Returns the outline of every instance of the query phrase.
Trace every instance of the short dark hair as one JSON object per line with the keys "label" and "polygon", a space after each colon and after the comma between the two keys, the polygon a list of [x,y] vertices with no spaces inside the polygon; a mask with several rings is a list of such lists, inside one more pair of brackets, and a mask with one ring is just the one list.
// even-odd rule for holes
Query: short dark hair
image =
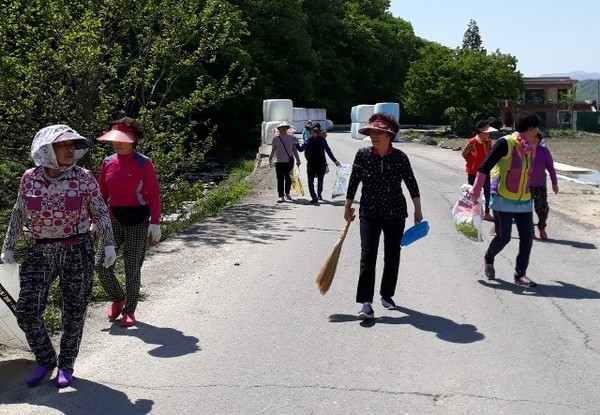
{"label": "short dark hair", "polygon": [[110,122],[111,129],[113,125],[122,125],[127,126],[134,130],[137,140],[144,138],[146,134],[146,130],[144,126],[139,122],[129,117],[124,117]]}
{"label": "short dark hair", "polygon": [[376,120],[382,120],[386,122],[393,130],[395,135],[396,134],[398,133],[400,128],[398,122],[392,114],[381,112],[377,112],[379,113],[374,113],[369,119],[369,123],[370,123]]}
{"label": "short dark hair", "polygon": [[524,132],[530,128],[534,128],[539,126],[541,122],[540,118],[537,114],[529,112],[521,112],[516,116],[515,121],[515,130],[518,132]]}

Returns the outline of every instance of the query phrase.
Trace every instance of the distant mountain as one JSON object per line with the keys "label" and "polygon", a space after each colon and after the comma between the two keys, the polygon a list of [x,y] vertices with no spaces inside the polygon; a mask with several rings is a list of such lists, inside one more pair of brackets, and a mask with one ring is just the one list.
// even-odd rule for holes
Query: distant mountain
{"label": "distant mountain", "polygon": [[577,80],[595,80],[600,79],[600,72],[573,71],[574,72],[562,73],[553,73],[540,75],[543,77],[570,77]]}
{"label": "distant mountain", "polygon": [[576,100],[598,100],[598,85],[599,81],[596,79],[588,79],[579,81],[576,85]]}
{"label": "distant mountain", "polygon": [[578,80],[576,87],[576,100],[598,100],[598,81],[600,78],[600,72],[596,72],[574,71],[575,72],[561,73],[552,73],[540,75],[543,77],[569,77]]}

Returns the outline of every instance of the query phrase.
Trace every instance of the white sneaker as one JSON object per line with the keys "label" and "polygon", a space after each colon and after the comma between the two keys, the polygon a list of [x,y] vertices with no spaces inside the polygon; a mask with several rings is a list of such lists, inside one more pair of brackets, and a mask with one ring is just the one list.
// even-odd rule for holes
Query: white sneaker
{"label": "white sneaker", "polygon": [[281,203],[284,202],[284,197],[279,197],[277,201],[277,203]]}
{"label": "white sneaker", "polygon": [[291,196],[288,194],[285,196],[288,201],[292,201],[293,200]]}
{"label": "white sneaker", "polygon": [[364,303],[357,317],[360,320],[372,319],[376,316],[374,316],[374,312],[370,303]]}

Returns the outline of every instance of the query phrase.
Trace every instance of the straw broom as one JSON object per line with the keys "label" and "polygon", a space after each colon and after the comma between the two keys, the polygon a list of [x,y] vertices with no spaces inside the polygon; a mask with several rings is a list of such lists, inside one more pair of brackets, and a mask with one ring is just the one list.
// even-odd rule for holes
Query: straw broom
{"label": "straw broom", "polygon": [[[318,273],[316,278],[316,282],[319,290],[322,295],[325,295],[328,291],[332,283],[335,273],[341,251],[342,245],[347,234],[351,221],[347,221],[343,228],[338,239],[332,249],[329,255],[326,259]],[[352,213],[354,216],[354,209],[352,209]]]}

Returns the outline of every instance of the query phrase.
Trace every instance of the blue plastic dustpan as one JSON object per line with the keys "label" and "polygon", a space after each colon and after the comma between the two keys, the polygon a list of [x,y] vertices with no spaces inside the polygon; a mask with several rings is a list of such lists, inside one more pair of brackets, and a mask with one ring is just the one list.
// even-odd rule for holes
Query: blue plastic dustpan
{"label": "blue plastic dustpan", "polygon": [[429,226],[428,221],[421,221],[405,231],[402,238],[400,246],[407,246],[420,239],[424,237],[428,234],[429,230]]}

